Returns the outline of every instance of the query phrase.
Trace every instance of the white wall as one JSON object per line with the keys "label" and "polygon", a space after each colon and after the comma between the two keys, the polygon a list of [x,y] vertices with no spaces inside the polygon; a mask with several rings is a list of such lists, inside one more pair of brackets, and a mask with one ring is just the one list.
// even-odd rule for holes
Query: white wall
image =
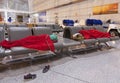
{"label": "white wall", "polygon": [[[56,14],[58,16],[58,20],[61,25],[63,19],[74,19],[72,20],[78,19],[78,20],[90,18],[100,19],[104,21],[109,20],[107,19],[111,19],[115,21],[120,21],[120,0],[85,0],[85,1],[78,3],[77,3],[70,5],[57,8],[53,9],[47,10],[47,16],[46,14],[47,22],[55,22],[55,18]],[[119,14],[109,14],[99,15],[95,15],[91,14],[93,13],[93,10],[92,10],[94,6],[99,6],[107,4],[111,4],[112,3],[117,3],[119,4],[118,13]],[[39,8],[38,12],[40,10]],[[54,0],[50,0],[52,1]]]}

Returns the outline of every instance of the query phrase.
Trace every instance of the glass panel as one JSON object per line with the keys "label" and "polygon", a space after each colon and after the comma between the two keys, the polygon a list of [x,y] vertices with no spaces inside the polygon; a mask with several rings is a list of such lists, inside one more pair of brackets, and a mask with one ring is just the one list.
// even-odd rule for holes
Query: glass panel
{"label": "glass panel", "polygon": [[16,20],[16,13],[10,12],[9,11],[7,15],[9,16],[7,16],[8,18],[7,17],[8,22],[15,22]]}
{"label": "glass panel", "polygon": [[0,23],[4,21],[4,16],[5,18],[4,13],[4,12],[0,12]]}
{"label": "glass panel", "polygon": [[28,16],[28,14],[21,13],[9,12],[6,14],[8,15],[7,18],[8,16],[7,21],[13,23],[23,22],[24,23],[28,23],[29,14]]}
{"label": "glass panel", "polygon": [[20,10],[25,11],[29,11],[29,9],[28,0],[8,0],[8,7],[9,9]]}
{"label": "glass panel", "polygon": [[7,6],[7,0],[0,0],[0,8],[1,8],[5,9]]}

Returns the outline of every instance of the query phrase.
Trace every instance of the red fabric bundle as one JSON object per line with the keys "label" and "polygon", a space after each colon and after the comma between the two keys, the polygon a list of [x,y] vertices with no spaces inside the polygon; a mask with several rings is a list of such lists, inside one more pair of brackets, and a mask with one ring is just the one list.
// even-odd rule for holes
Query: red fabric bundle
{"label": "red fabric bundle", "polygon": [[106,38],[104,37],[110,38],[112,36],[110,34],[106,32],[102,32],[97,30],[92,29],[90,30],[80,30],[79,33],[81,33],[84,37],[86,39],[99,38]]}
{"label": "red fabric bundle", "polygon": [[44,34],[36,36],[29,36],[22,39],[13,41],[9,41],[5,40],[0,43],[0,45],[4,48],[8,49],[12,47],[21,46],[32,49],[41,50],[46,51],[44,50],[49,50],[54,51],[54,45],[52,41],[49,36],[50,35]]}

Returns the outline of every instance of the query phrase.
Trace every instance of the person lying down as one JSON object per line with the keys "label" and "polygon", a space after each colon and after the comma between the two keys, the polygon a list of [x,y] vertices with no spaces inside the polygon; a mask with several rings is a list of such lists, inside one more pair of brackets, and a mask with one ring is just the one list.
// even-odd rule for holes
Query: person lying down
{"label": "person lying down", "polygon": [[25,47],[31,49],[45,51],[50,50],[54,52],[54,48],[55,50],[54,45],[53,43],[57,42],[57,36],[52,34],[53,35],[43,34],[42,35],[30,36],[17,40],[13,41],[10,41],[4,40],[1,42],[0,43],[1,46],[6,49],[9,49],[13,47],[19,47],[20,46]]}

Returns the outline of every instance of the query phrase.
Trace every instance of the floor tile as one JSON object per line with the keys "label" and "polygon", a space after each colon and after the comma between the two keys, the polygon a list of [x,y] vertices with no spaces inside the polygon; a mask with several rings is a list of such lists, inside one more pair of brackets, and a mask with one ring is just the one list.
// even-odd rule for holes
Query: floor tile
{"label": "floor tile", "polygon": [[[74,59],[70,57],[65,57],[61,59],[54,61],[52,61],[49,63],[51,65],[51,69],[46,73],[42,73],[42,68],[46,65],[48,64],[48,63],[31,66],[20,69],[15,70],[11,70],[3,72],[0,73],[0,83],[120,83],[120,79],[119,81],[120,75],[120,46],[119,41],[116,42],[108,42],[109,45],[115,47],[113,48],[108,50],[98,51],[95,52],[82,54],[76,55],[77,57],[78,58]],[[30,72],[36,74],[37,74],[37,78],[33,80],[27,80],[27,81],[23,79],[23,76]]]}
{"label": "floor tile", "polygon": [[63,74],[74,77],[75,78],[76,78],[87,81],[91,83],[120,83],[120,79],[119,81],[120,75],[120,55],[119,51],[117,51],[113,52],[104,54],[100,54],[96,56],[90,57],[88,57],[76,59],[72,61],[70,61],[62,65],[57,66],[53,68],[52,69],[52,70],[57,72]]}

